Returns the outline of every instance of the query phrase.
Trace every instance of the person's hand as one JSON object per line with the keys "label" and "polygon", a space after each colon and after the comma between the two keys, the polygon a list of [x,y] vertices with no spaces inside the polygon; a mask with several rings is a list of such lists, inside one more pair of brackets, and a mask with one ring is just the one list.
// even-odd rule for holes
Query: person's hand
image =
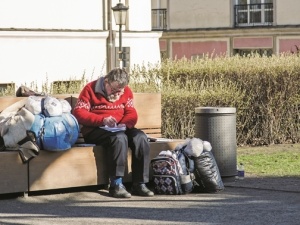
{"label": "person's hand", "polygon": [[105,117],[103,120],[103,124],[109,127],[115,127],[116,125],[116,119],[114,117],[110,116],[109,117]]}
{"label": "person's hand", "polygon": [[126,125],[124,124],[118,124],[117,127],[120,128],[126,127]]}

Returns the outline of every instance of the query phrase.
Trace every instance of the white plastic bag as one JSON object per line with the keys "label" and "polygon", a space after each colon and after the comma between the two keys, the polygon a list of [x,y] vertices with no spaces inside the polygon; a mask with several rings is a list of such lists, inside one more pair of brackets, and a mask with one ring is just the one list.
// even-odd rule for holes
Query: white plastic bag
{"label": "white plastic bag", "polygon": [[49,96],[48,96],[43,100],[42,105],[43,109],[43,114],[48,117],[59,116],[61,116],[63,112],[63,109],[61,101],[60,101],[56,98]]}
{"label": "white plastic bag", "polygon": [[62,112],[65,113],[71,113],[72,108],[71,107],[71,106],[67,100],[63,99],[59,99],[60,103],[61,101],[62,108]]}
{"label": "white plastic bag", "polygon": [[42,113],[41,112],[41,105],[42,97],[33,96],[29,96],[27,99],[27,100],[25,104],[25,108],[35,115]]}

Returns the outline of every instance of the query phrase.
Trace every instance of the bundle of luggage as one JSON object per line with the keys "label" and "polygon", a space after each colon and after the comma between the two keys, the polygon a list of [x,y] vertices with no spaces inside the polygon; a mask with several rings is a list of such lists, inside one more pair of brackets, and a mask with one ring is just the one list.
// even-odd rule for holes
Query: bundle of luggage
{"label": "bundle of luggage", "polygon": [[64,99],[58,99],[54,97],[48,96],[42,98],[40,97],[30,96],[27,100],[25,107],[35,115],[35,119],[30,130],[34,132],[37,138],[37,143],[40,149],[52,151],[61,151],[70,149],[72,145],[76,142],[79,134],[79,125],[77,120],[71,113],[71,107],[69,103]]}
{"label": "bundle of luggage", "polygon": [[37,156],[40,150],[59,151],[70,149],[77,139],[79,134],[79,125],[75,117],[71,113],[71,106],[66,100],[57,98],[50,96],[39,97],[37,96],[29,96],[29,97],[21,100],[8,107],[0,113],[0,142],[2,150],[18,150],[20,154],[21,158],[24,163]]}
{"label": "bundle of luggage", "polygon": [[179,145],[172,151],[168,150],[159,152],[159,155],[151,160],[151,166],[153,173],[154,192],[157,194],[164,194],[171,195],[184,194],[192,192],[203,193],[209,193],[218,192],[224,190],[224,185],[221,178],[217,163],[211,151],[212,147],[210,143],[197,138],[190,139],[187,139],[184,143]]}

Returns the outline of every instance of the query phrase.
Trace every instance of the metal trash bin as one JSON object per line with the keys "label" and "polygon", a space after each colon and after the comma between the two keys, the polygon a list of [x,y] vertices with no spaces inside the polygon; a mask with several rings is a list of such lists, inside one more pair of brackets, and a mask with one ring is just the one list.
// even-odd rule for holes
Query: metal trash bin
{"label": "metal trash bin", "polygon": [[237,167],[237,156],[236,133],[236,108],[228,107],[199,107],[195,109],[195,137],[200,139],[204,141],[209,141],[212,146],[212,152],[217,162],[221,177],[230,177],[236,175]]}

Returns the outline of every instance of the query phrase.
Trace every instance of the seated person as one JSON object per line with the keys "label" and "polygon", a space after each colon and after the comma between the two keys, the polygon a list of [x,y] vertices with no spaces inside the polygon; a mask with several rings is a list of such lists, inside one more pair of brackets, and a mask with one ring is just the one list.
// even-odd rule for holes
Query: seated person
{"label": "seated person", "polygon": [[[149,190],[145,184],[149,181],[149,168],[150,158],[149,160],[150,147],[144,132],[134,127],[137,122],[138,115],[133,103],[133,94],[131,90],[128,86],[129,76],[124,69],[116,68],[109,72],[107,75],[89,83],[84,87],[80,94],[76,105],[73,112],[79,123],[83,126],[81,130],[86,143],[100,145],[107,149],[110,183],[109,192],[110,196],[118,198],[129,198],[133,195],[146,196],[154,196],[153,192]],[[122,177],[124,176],[127,159],[128,146],[132,151],[132,179],[133,183],[131,193],[128,193],[122,182]],[[119,131],[113,132],[100,128],[104,126],[111,128],[116,127],[123,128]]]}

